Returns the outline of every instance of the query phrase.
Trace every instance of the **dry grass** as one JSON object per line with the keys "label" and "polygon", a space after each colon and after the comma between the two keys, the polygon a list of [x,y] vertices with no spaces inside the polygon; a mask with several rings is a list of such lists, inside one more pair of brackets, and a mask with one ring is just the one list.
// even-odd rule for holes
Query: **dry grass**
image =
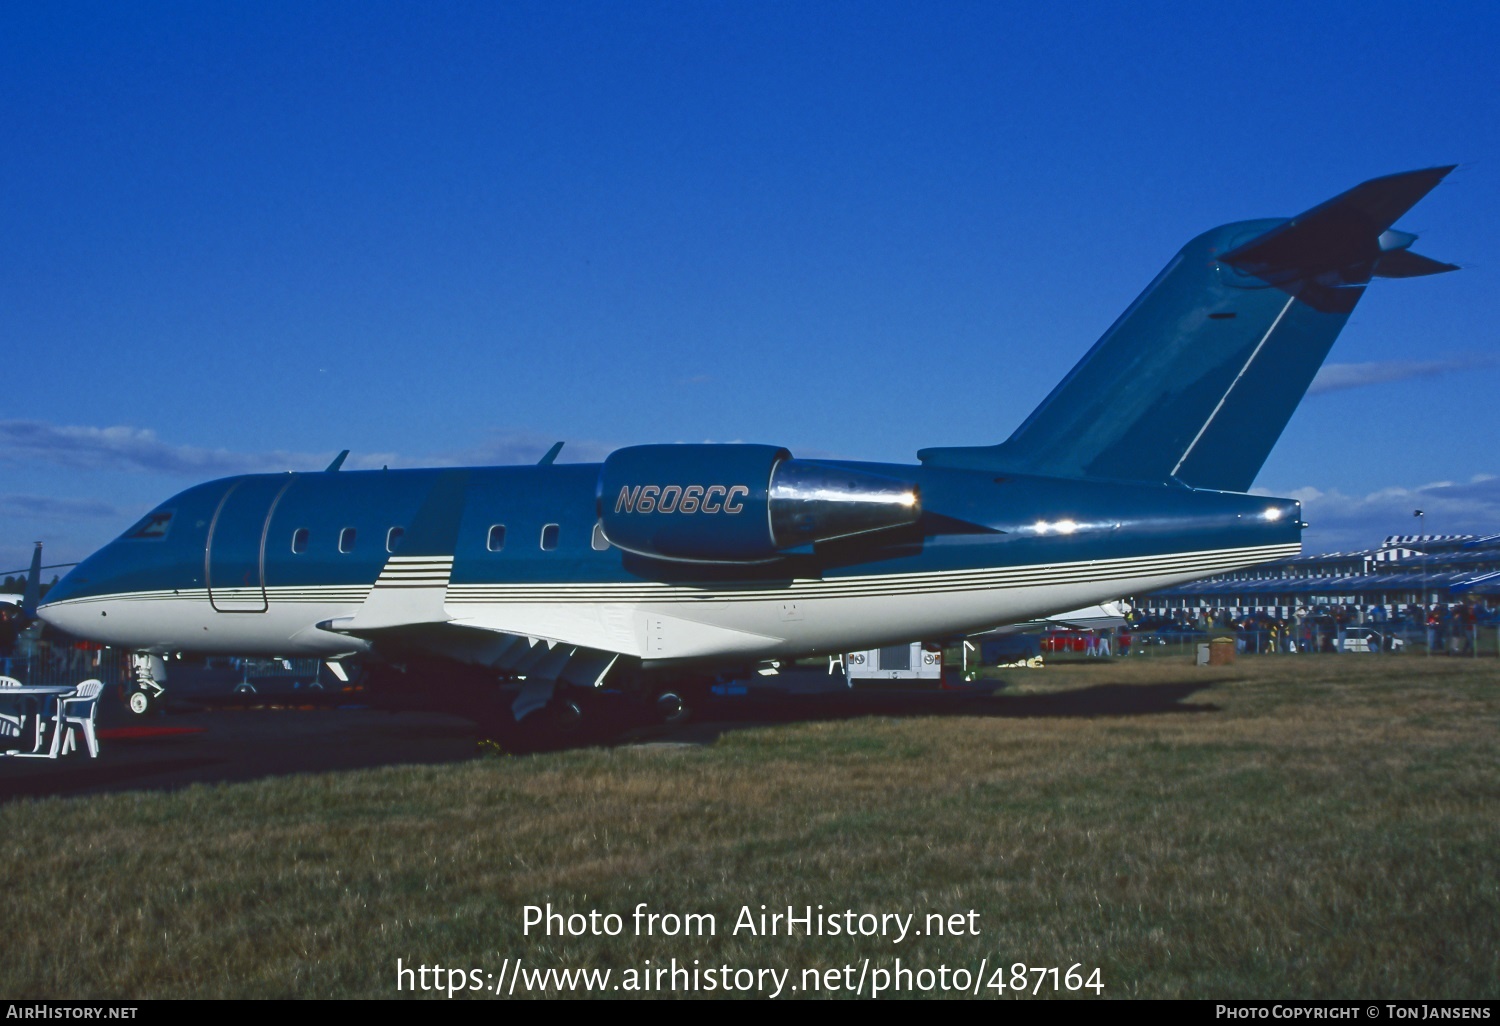
{"label": "dry grass", "polygon": [[[1237,996],[1496,997],[1500,991],[1500,778],[1494,752],[1500,718],[1500,669],[1492,662],[1334,656],[1262,658],[1211,671],[1157,660],[1014,672],[992,715],[858,719],[731,732],[705,748],[592,750],[137,794],[22,802],[0,807],[6,934],[0,992],[12,996],[394,996],[396,961],[492,970],[520,955],[531,965],[638,967],[645,958],[799,970],[861,962],[977,967],[979,962],[1101,966],[1106,996]],[[881,940],[729,935],[740,905],[918,913],[979,910],[981,937]],[[720,926],[714,938],[616,938],[522,936],[522,905],[549,903],[565,911],[715,912]],[[1091,714],[1124,700],[1149,711]]]}

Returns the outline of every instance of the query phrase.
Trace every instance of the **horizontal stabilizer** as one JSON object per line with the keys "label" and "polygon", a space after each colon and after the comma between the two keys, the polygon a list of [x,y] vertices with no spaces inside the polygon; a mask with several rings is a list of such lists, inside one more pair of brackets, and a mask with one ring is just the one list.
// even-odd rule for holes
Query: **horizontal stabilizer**
{"label": "horizontal stabilizer", "polygon": [[1458,270],[1458,265],[1441,262],[1403,249],[1382,254],[1375,264],[1373,272],[1375,276],[1389,278],[1410,278]]}
{"label": "horizontal stabilizer", "polygon": [[[1220,255],[1220,261],[1272,284],[1314,281],[1327,286],[1366,284],[1380,263],[1390,267],[1417,266],[1409,259],[1386,262],[1393,255],[1404,252],[1416,236],[1401,232],[1389,232],[1390,226],[1454,169],[1453,165],[1380,177],[1366,182]],[[1456,268],[1418,257],[1432,268],[1419,273],[1435,273]],[[1408,277],[1414,274],[1388,273],[1385,277]]]}

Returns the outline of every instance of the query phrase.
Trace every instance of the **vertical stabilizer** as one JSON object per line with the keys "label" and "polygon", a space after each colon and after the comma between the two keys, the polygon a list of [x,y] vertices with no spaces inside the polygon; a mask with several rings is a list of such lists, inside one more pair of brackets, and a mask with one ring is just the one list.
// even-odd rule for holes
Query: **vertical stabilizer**
{"label": "vertical stabilizer", "polygon": [[1391,225],[1453,169],[1444,167],[1373,179],[1295,218],[1240,222],[1214,229],[1190,241],[1008,440],[996,446],[923,449],[919,456],[926,464],[1015,473],[1160,483],[1230,491],[1247,491],[1372,277],[1409,277],[1457,269],[1408,251],[1416,236],[1391,230]]}
{"label": "vertical stabilizer", "polygon": [[42,541],[35,542],[33,555],[24,590],[21,611],[28,620],[36,620],[36,611],[40,598],[40,581],[42,562]]}

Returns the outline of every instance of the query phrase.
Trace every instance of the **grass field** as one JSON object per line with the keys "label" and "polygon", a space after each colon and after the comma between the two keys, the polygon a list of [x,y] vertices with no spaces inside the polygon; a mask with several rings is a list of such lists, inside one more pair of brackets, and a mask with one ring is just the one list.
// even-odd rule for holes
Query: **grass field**
{"label": "grass field", "polygon": [[[13,997],[397,996],[397,962],[503,974],[511,966],[610,969],[612,986],[628,971],[671,964],[789,971],[788,988],[808,969],[878,968],[977,969],[1015,963],[1099,971],[1105,997],[1500,997],[1500,666],[1488,661],[1324,655],[1250,659],[1212,670],[1155,659],[1008,672],[1006,690],[960,715],[831,720],[730,731],[706,746],[595,749],[148,793],[10,803],[0,808],[5,935],[0,994]],[[978,936],[838,937],[733,934],[741,906],[908,914],[977,912]],[[563,913],[621,913],[620,937],[523,935],[523,906],[550,904]],[[636,937],[630,912],[643,901],[653,913],[713,913],[714,937]]]}

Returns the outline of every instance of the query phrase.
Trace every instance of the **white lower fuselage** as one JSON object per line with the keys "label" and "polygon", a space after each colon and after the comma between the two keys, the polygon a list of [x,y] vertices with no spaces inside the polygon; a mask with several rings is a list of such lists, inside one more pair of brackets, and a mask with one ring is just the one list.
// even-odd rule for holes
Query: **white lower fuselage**
{"label": "white lower fuselage", "polygon": [[[958,571],[797,580],[781,586],[707,586],[654,583],[551,584],[445,584],[440,587],[409,589],[400,597],[414,610],[427,609],[426,620],[626,655],[650,663],[781,658],[966,634],[1124,596],[1144,593],[1204,576],[1296,554],[1300,546],[1292,543],[1103,560]],[[233,590],[217,589],[212,603],[205,588],[82,596],[48,606],[48,620],[70,632],[141,651],[335,657],[369,651],[369,641],[318,626],[350,622],[367,605],[374,587],[347,586],[266,587],[264,611],[224,611],[217,606],[233,606]]]}

